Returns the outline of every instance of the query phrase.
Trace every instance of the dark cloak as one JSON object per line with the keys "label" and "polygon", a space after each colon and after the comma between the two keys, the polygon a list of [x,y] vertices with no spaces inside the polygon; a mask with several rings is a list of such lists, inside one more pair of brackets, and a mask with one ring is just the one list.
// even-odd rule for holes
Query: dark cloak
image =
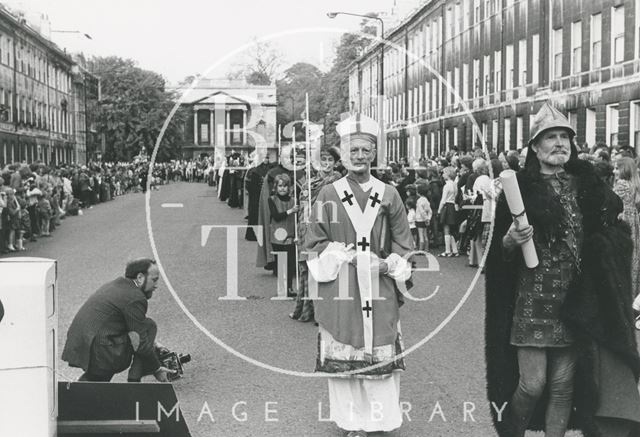
{"label": "dark cloak", "polygon": [[[591,163],[573,158],[566,164],[565,171],[577,177],[579,207],[583,214],[584,241],[581,256],[581,271],[572,282],[560,316],[574,334],[579,355],[574,382],[573,407],[568,429],[580,429],[586,437],[639,436],[638,423],[640,419],[640,400],[638,396],[637,383],[640,367],[631,308],[630,265],[632,244],[628,227],[617,218],[622,209],[621,200],[596,176]],[[500,408],[509,401],[518,384],[519,374],[515,347],[510,345],[510,332],[515,304],[518,263],[524,263],[521,252],[517,250],[511,261],[504,261],[501,239],[513,222],[503,193],[498,201],[492,239],[486,266],[486,308],[485,331],[488,398]],[[518,180],[528,218],[535,231],[550,236],[559,232],[562,216],[547,184],[527,170],[518,173]],[[497,412],[492,408],[494,423],[500,437],[514,436],[510,419],[512,413],[507,405],[499,422]],[[548,395],[545,391],[529,424],[530,430],[543,430],[545,411]],[[624,433],[619,432],[620,427],[628,427]]]}
{"label": "dark cloak", "polygon": [[[245,180],[245,187],[248,199],[248,225],[257,225],[260,205],[260,194],[263,184],[263,180],[270,168],[268,163],[264,162],[248,171]],[[245,236],[245,239],[249,241],[256,241],[256,237],[252,228],[247,228]]]}
{"label": "dark cloak", "polygon": [[258,246],[256,261],[256,267],[264,267],[274,262],[274,257],[268,231],[271,217],[268,203],[268,199],[271,194],[275,177],[279,174],[287,173],[293,180],[293,172],[288,170],[280,164],[270,170],[264,178],[260,193],[258,219],[258,225],[263,226],[262,239]]}
{"label": "dark cloak", "polygon": [[232,208],[241,208],[243,205],[243,187],[242,189],[244,175],[244,171],[240,170],[228,170],[229,180],[229,196],[227,200],[228,206]]}
{"label": "dark cloak", "polygon": [[220,186],[219,189],[219,193],[218,197],[220,201],[225,201],[229,198],[230,192],[231,178],[230,171],[225,167],[219,181]]}

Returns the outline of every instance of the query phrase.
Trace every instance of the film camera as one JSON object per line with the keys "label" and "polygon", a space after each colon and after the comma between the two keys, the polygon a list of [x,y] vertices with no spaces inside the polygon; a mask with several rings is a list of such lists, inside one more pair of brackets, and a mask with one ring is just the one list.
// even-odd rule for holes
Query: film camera
{"label": "film camera", "polygon": [[167,375],[170,382],[178,379],[182,376],[184,372],[183,368],[183,364],[190,362],[191,358],[190,354],[178,354],[175,352],[170,351],[166,348],[162,348],[163,350],[159,352],[158,357],[160,361],[162,366],[172,370],[176,373]]}

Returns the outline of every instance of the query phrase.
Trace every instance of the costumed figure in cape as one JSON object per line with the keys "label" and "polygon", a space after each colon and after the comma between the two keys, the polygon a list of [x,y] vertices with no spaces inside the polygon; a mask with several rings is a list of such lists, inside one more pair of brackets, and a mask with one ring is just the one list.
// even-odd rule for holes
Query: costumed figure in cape
{"label": "costumed figure in cape", "polygon": [[[525,168],[516,175],[530,226],[517,226],[508,206],[503,192],[498,200],[492,238],[486,264],[486,350],[488,399],[496,406],[492,410],[495,427],[501,437],[523,437],[527,429],[544,430],[547,437],[561,437],[569,429],[579,429],[585,437],[627,437],[639,435],[640,405],[637,383],[640,367],[631,309],[630,268],[632,246],[628,227],[617,218],[622,208],[621,201],[595,173],[591,163],[578,159],[574,140],[575,132],[566,117],[547,102],[542,107],[532,122]],[[539,260],[537,267],[527,269],[520,247],[531,240],[534,244]]]}
{"label": "costumed figure in cape", "polygon": [[[253,226],[258,225],[258,221],[260,202],[260,195],[264,179],[271,167],[269,160],[269,155],[265,154],[262,162],[248,171],[245,180],[245,187],[248,199],[248,225]],[[252,228],[248,227],[245,234],[245,239],[249,241],[256,241],[256,236]]]}
{"label": "costumed figure in cape", "polygon": [[[402,418],[399,401],[400,373],[405,367],[403,359],[397,357],[402,351],[399,309],[403,302],[402,294],[411,275],[411,263],[405,258],[414,247],[405,209],[397,190],[370,175],[370,168],[375,159],[378,130],[378,122],[357,113],[338,124],[337,130],[340,135],[342,162],[349,171],[346,176],[321,188],[312,209],[305,239],[306,251],[318,255],[308,260],[310,288],[317,282],[318,294],[314,303],[316,320],[319,325],[318,348],[316,371],[329,375],[330,419],[351,436],[365,436],[369,432],[390,431],[401,426]],[[371,415],[374,407],[380,416]]]}
{"label": "costumed figure in cape", "polygon": [[[310,183],[306,182],[307,174],[301,181],[300,205],[303,213],[298,215],[298,240],[297,244],[298,256],[298,270],[299,280],[294,311],[289,316],[293,319],[302,322],[314,321],[313,300],[309,298],[307,260],[304,244],[308,221],[311,209],[321,188],[341,178],[342,174],[334,170],[335,166],[340,161],[340,153],[338,148],[325,146],[320,148],[318,159],[311,158],[311,164],[315,165],[319,161],[317,168],[311,168],[312,173]],[[309,194],[309,185],[311,190]]]}
{"label": "costumed figure in cape", "polygon": [[[222,184],[224,189],[228,185],[227,202],[228,206],[232,208],[241,208],[243,204],[242,194],[243,196],[243,179],[245,170],[241,169],[244,165],[244,159],[238,152],[234,152],[229,156],[228,161],[229,167],[225,173]],[[226,180],[228,177],[228,183]]]}
{"label": "costumed figure in cape", "polygon": [[[305,153],[304,147],[283,146],[280,158],[280,163],[270,170],[264,178],[260,194],[258,217],[258,224],[264,229],[268,229],[271,221],[271,216],[268,203],[268,198],[274,194],[274,179],[278,174],[287,173],[293,182],[294,176],[292,161],[297,163],[296,179],[300,179],[304,177]],[[275,272],[275,259],[269,237],[267,232],[263,232],[262,239],[258,244],[256,259],[256,267],[262,267],[266,270],[271,270]],[[295,161],[293,158],[295,152]]]}

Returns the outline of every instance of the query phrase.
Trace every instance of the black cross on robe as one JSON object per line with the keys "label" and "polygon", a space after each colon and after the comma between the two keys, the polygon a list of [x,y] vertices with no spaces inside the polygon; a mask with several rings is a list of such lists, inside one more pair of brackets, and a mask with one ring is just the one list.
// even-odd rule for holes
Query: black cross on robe
{"label": "black cross on robe", "polygon": [[351,200],[354,196],[353,194],[349,194],[345,189],[344,193],[345,197],[340,200],[344,203],[347,202],[349,203],[349,205],[353,205],[353,201]]}
{"label": "black cross on robe", "polygon": [[365,315],[367,316],[365,317],[370,318],[370,313],[372,312],[372,308],[367,300],[366,302],[365,300],[365,306],[361,309],[368,314]]}
{"label": "black cross on robe", "polygon": [[362,241],[357,243],[358,246],[361,246],[361,250],[364,251],[365,251],[368,246],[370,246],[370,243],[368,243],[365,237],[362,237]]}
{"label": "black cross on robe", "polygon": [[369,199],[371,199],[371,207],[375,207],[376,203],[381,203],[381,201],[378,196],[380,195],[376,191],[375,196],[369,196]]}

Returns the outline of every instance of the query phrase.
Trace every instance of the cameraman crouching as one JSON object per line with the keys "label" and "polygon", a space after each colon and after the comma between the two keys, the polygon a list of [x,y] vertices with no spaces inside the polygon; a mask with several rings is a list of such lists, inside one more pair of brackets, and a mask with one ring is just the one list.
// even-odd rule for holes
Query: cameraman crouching
{"label": "cameraman crouching", "polygon": [[85,372],[78,380],[87,381],[109,382],[114,375],[129,368],[128,382],[139,382],[143,376],[153,374],[159,382],[168,382],[167,374],[174,372],[162,366],[157,356],[155,339],[157,331],[156,323],[151,319],[146,317],[148,302],[157,286],[159,271],[154,260],[146,258],[130,261],[126,266],[124,277],[120,277],[100,287],[82,306],[74,318],[67,335],[67,341],[61,358],[71,366],[82,368]]}

